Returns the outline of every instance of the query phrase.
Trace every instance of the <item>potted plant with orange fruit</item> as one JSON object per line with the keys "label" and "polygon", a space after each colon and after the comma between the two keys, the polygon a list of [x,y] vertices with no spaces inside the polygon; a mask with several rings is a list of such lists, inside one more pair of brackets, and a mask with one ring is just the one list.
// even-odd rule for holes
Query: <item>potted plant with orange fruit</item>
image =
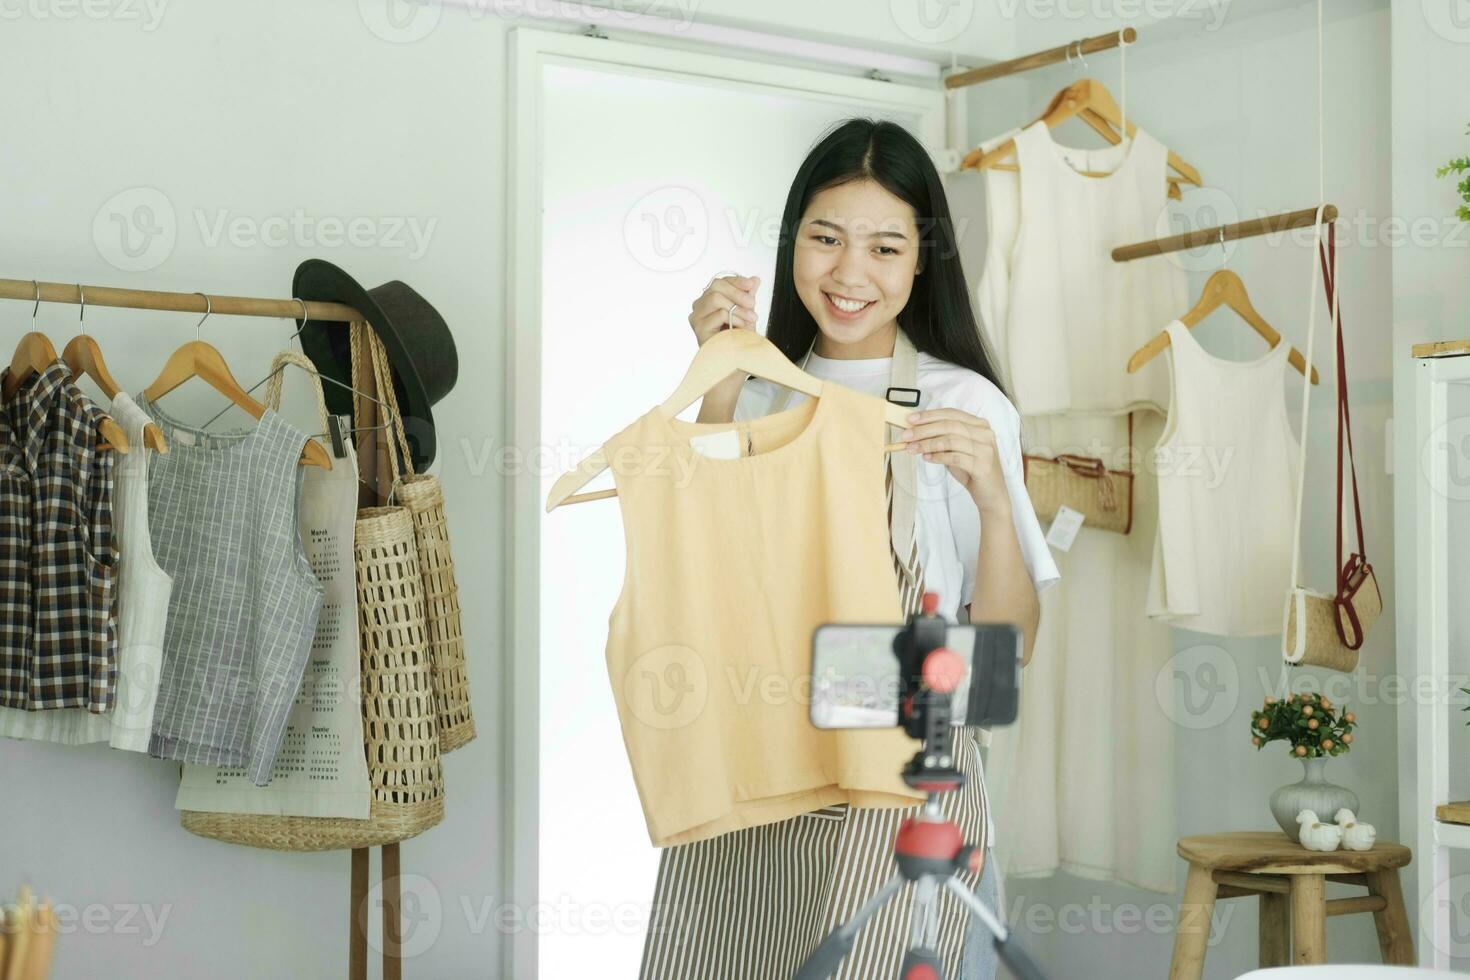
{"label": "potted plant with orange fruit", "polygon": [[1252,742],[1259,750],[1269,742],[1285,740],[1290,746],[1290,755],[1303,763],[1304,773],[1302,780],[1279,788],[1271,796],[1270,804],[1273,815],[1285,834],[1293,841],[1298,841],[1297,814],[1308,808],[1330,822],[1339,809],[1346,808],[1357,813],[1359,798],[1349,789],[1327,782],[1323,773],[1327,758],[1350,752],[1356,720],[1352,712],[1344,710],[1339,712],[1328,698],[1316,692],[1305,692],[1282,699],[1267,697],[1261,710],[1253,711],[1251,720]]}

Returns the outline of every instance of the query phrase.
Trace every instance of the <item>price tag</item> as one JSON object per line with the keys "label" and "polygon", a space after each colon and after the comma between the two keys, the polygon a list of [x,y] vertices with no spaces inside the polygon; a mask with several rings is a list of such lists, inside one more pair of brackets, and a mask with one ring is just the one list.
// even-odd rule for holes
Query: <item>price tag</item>
{"label": "price tag", "polygon": [[1084,514],[1066,506],[1060,506],[1046,535],[1047,543],[1061,552],[1069,551],[1084,522]]}
{"label": "price tag", "polygon": [[691,436],[689,440],[692,447],[702,455],[712,458],[723,459],[734,459],[741,458],[739,432],[733,429],[724,431],[695,436]]}
{"label": "price tag", "polygon": [[338,459],[345,459],[345,445],[347,435],[350,431],[350,420],[346,416],[330,415],[328,419],[328,433],[334,457]]}

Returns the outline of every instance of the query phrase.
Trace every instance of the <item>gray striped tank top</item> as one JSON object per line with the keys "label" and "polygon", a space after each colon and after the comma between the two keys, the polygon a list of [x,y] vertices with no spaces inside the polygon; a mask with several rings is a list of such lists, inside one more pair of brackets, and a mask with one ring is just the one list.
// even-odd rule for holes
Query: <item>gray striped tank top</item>
{"label": "gray striped tank top", "polygon": [[166,455],[154,456],[149,487],[149,524],[158,563],[173,579],[149,754],[154,757],[243,770],[257,786],[267,784],[309,654],[324,592],[309,565],[298,532],[298,506],[303,474],[297,460],[308,437],[269,409],[252,429],[212,434],[180,424],[139,395],[135,401],[161,426],[170,448]]}

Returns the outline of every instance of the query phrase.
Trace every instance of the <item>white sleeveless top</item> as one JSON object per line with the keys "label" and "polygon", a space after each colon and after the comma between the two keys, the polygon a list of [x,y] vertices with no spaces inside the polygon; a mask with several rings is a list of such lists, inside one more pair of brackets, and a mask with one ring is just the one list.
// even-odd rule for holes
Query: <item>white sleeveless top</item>
{"label": "white sleeveless top", "polygon": [[1284,391],[1289,345],[1283,342],[1253,361],[1224,360],[1207,353],[1186,327],[1177,320],[1168,325],[1172,387],[1168,420],[1152,460],[1158,474],[1159,520],[1149,591],[1148,616],[1198,632],[1235,636],[1275,635],[1280,633],[1282,598],[1289,585],[1298,446],[1287,419]]}
{"label": "white sleeveless top", "polygon": [[148,462],[151,452],[144,447],[143,432],[149,419],[128,394],[119,391],[108,412],[126,434],[131,452],[119,454],[115,464],[113,534],[118,550],[117,683],[114,707],[110,713],[94,714],[82,708],[32,711],[0,707],[0,735],[75,745],[107,741],[114,749],[147,752],[159,680],[163,641],[172,581],[155,560],[149,528],[148,500],[149,490]]}
{"label": "white sleeveless top", "polygon": [[[1044,122],[1037,122],[1015,135],[1019,179],[1019,226],[1000,273],[990,255],[981,291],[1000,289],[1008,293],[1001,302],[981,303],[989,309],[987,329],[1007,368],[1017,408],[1025,416],[1056,414],[1117,414],[1144,407],[1161,412],[1167,394],[1162,370],[1127,374],[1126,363],[1135,350],[1188,304],[1185,269],[1167,255],[1120,263],[1111,260],[1111,248],[1169,233],[1167,214],[1167,149],[1139,127],[1131,140],[1098,151],[1058,146]],[[1107,173],[1105,177],[1086,176],[1081,169]],[[990,250],[1006,247],[992,241]]]}

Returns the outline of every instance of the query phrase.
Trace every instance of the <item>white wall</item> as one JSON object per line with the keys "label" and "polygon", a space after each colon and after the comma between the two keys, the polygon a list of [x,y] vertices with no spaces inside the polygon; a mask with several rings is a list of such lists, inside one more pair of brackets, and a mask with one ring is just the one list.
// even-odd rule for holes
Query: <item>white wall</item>
{"label": "white wall", "polygon": [[[406,903],[416,913],[443,910],[404,939],[428,947],[405,971],[416,976],[494,976],[500,937],[487,913],[500,896],[499,818],[502,549],[502,481],[489,454],[500,445],[502,428],[505,73],[505,21],[445,12],[445,23],[417,43],[388,43],[368,30],[354,3],[167,4],[156,24],[112,17],[59,19],[68,5],[7,6],[0,32],[0,58],[6,65],[6,133],[1,137],[0,276],[262,296],[288,296],[294,266],[311,255],[348,267],[368,286],[401,277],[434,303],[454,329],[461,365],[459,387],[435,411],[480,738],[446,759],[447,815],[443,825],[402,847]],[[178,765],[94,747],[76,749],[3,741],[0,745],[0,894],[10,895],[22,877],[60,902],[106,910],[114,927],[95,936],[82,929],[60,939],[55,976],[326,977],[346,974],[348,854],[290,855],[235,847],[195,837],[179,828],[173,804]],[[92,309],[86,318],[120,384],[134,391],[149,384],[172,349],[194,335],[195,316]],[[285,321],[214,317],[202,328],[247,385],[260,377],[293,328]],[[220,218],[271,234],[270,219],[367,219],[368,246],[339,245],[314,224],[278,243],[211,237]],[[155,236],[152,269],[131,271],[113,215],[131,222],[131,244],[144,245],[143,227],[173,229],[173,246]],[[208,418],[219,399],[195,383],[168,399],[187,417]],[[60,347],[73,333],[77,307],[42,307],[39,320]],[[11,342],[29,326],[29,304],[0,303],[0,335]],[[125,907],[142,904],[167,919],[153,946],[141,914],[124,922]],[[430,230],[426,249],[390,237],[400,219]]]}
{"label": "white wall", "polygon": [[[1390,199],[1388,148],[1389,4],[1352,0],[1331,4],[1328,37],[1328,137],[1327,196],[1342,209],[1339,250],[1353,412],[1369,546],[1389,609],[1364,650],[1359,676],[1331,679],[1355,706],[1361,726],[1353,751],[1328,765],[1328,779],[1352,787],[1361,797],[1363,816],[1390,838],[1397,832],[1395,708],[1383,696],[1379,681],[1394,670],[1391,486],[1384,465],[1384,428],[1390,405],[1390,251],[1375,238],[1395,209]],[[1127,49],[1127,114],[1201,170],[1207,189],[1190,191],[1176,206],[1175,231],[1312,206],[1317,202],[1315,12],[1313,5],[1237,4],[1222,17],[1179,18],[1154,27],[1141,22],[1139,43]],[[1176,651],[1205,643],[1220,645],[1239,679],[1218,693],[1234,706],[1224,721],[1208,727],[1179,726],[1175,772],[1180,835],[1275,827],[1266,804],[1272,789],[1299,778],[1301,770],[1276,743],[1257,754],[1248,737],[1249,715],[1277,680],[1280,639],[1226,640],[1175,630]],[[1169,960],[1178,894],[1166,895],[1061,875],[1047,879],[1011,880],[1009,909],[1028,944],[1054,976],[1103,979],[1161,974]],[[1256,308],[1294,344],[1304,349],[1311,239],[1287,237],[1236,243],[1228,263],[1245,280]],[[1305,572],[1312,583],[1327,583],[1331,574],[1332,377],[1323,329],[1313,358],[1326,382],[1312,399]],[[971,90],[972,138],[1035,119],[1055,91],[1081,75],[1062,64],[1005,84]],[[1231,978],[1256,965],[1256,903],[1232,901],[1220,904],[1205,976]],[[1260,354],[1262,341],[1231,313],[1217,313],[1197,329],[1204,344],[1220,356],[1246,358]],[[1332,961],[1377,960],[1372,923],[1346,916],[1329,922]],[[1055,43],[1117,25],[1053,20],[1025,22],[1022,47]],[[1219,248],[1184,255],[1194,296],[1219,262]],[[1087,74],[1102,80],[1120,100],[1118,52],[1090,56]],[[1096,139],[1081,123],[1067,123],[1057,133],[1062,141],[1094,146]],[[1288,406],[1293,421],[1299,414],[1300,389],[1292,372]]]}

